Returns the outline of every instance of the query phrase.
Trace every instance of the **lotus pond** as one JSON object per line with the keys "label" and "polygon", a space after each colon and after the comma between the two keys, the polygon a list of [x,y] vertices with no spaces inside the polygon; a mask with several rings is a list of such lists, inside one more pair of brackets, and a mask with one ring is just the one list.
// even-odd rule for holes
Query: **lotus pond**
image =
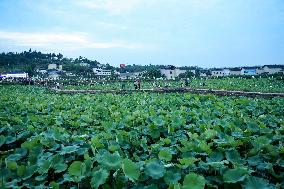
{"label": "lotus pond", "polygon": [[164,188],[177,189],[228,188],[246,188],[250,189],[279,188],[284,187],[284,99],[278,98],[269,99],[237,97],[219,97],[212,95],[138,93],[120,95],[108,94],[85,95],[81,94],[73,95],[65,95],[53,94],[39,87],[27,86],[0,86],[0,188],[75,188],[118,188],[149,189]]}

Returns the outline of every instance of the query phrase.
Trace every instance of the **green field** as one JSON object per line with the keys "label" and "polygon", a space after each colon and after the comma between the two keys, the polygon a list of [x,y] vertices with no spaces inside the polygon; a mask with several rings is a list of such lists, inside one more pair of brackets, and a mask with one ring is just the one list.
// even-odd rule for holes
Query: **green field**
{"label": "green field", "polygon": [[[0,86],[0,156],[0,188],[127,188],[140,189],[168,188],[172,189],[233,188],[254,188],[258,189],[284,187],[284,98],[269,99],[238,97],[219,97],[212,95],[136,93],[121,95],[107,94],[85,95],[81,94],[73,95],[61,95],[51,93],[42,88],[34,86]],[[272,87],[266,82],[260,89],[264,91],[283,91],[283,80]]]}

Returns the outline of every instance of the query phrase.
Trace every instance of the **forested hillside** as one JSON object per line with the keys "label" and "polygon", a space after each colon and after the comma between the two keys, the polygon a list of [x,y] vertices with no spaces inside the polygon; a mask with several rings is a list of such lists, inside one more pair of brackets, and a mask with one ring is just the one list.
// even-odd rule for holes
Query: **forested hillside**
{"label": "forested hillside", "polygon": [[47,69],[48,64],[54,63],[63,65],[64,70],[71,71],[84,71],[80,69],[87,69],[82,67],[81,65],[80,67],[80,63],[86,63],[90,65],[92,67],[96,67],[99,63],[98,61],[94,60],[90,60],[86,58],[79,56],[79,57],[75,59],[69,58],[64,57],[61,53],[56,54],[54,53],[46,53],[46,54],[39,51],[33,51],[30,49],[29,51],[25,51],[20,53],[8,52],[10,53],[1,53],[0,56],[0,72],[21,71],[25,71],[30,73],[28,74],[32,74],[36,69]]}

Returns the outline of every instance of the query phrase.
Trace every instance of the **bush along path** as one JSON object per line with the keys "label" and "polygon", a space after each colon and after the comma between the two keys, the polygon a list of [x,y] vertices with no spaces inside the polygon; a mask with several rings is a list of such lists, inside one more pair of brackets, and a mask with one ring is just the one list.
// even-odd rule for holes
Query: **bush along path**
{"label": "bush along path", "polygon": [[255,92],[235,91],[220,90],[204,89],[183,88],[158,88],[156,89],[143,89],[137,90],[133,89],[125,90],[111,90],[113,89],[105,90],[74,90],[54,89],[49,89],[52,91],[62,94],[80,94],[78,93],[87,94],[94,94],[111,93],[115,94],[128,93],[140,92],[157,93],[182,93],[203,94],[213,94],[221,96],[236,96],[257,97],[262,97],[267,98],[280,97],[284,98],[284,93],[271,93]]}

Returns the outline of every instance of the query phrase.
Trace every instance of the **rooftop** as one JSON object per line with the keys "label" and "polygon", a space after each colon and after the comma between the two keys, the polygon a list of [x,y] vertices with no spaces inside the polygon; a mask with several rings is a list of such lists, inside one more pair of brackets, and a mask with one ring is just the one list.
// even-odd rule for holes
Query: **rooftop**
{"label": "rooftop", "polygon": [[284,69],[284,65],[264,65],[262,68],[266,67],[271,68],[280,68]]}

